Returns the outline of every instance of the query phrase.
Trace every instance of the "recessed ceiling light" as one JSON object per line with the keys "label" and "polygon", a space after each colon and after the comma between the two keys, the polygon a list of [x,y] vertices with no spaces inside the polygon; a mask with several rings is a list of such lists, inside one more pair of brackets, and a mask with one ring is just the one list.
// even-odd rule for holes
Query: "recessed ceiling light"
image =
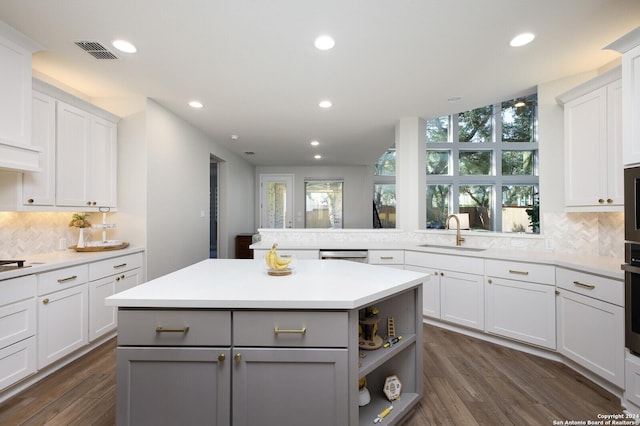
{"label": "recessed ceiling light", "polygon": [[137,49],[133,44],[125,40],[120,39],[112,41],[112,44],[115,48],[123,52],[128,53],[134,53],[138,50]]}
{"label": "recessed ceiling light", "polygon": [[313,158],[317,159],[321,159],[323,157],[319,154],[317,154],[313,156],[315,157]]}
{"label": "recessed ceiling light", "polygon": [[326,35],[322,35],[318,37],[317,37],[314,42],[315,47],[320,50],[328,50],[332,49],[335,45],[335,40],[330,36]]}
{"label": "recessed ceiling light", "polygon": [[310,145],[313,146],[317,146],[319,145],[319,141],[315,140],[314,140],[310,142]]}
{"label": "recessed ceiling light", "polygon": [[199,101],[195,100],[189,102],[189,106],[195,109],[198,109],[203,108],[203,104]]}
{"label": "recessed ceiling light", "polygon": [[510,46],[515,47],[520,47],[530,43],[531,42],[535,39],[535,35],[531,33],[523,33],[514,37],[510,42]]}
{"label": "recessed ceiling light", "polygon": [[229,136],[231,137],[230,138],[235,141],[239,140],[239,136],[237,134],[233,134]]}
{"label": "recessed ceiling light", "polygon": [[324,109],[331,108],[332,106],[332,102],[328,100],[323,100],[319,103],[319,107]]}

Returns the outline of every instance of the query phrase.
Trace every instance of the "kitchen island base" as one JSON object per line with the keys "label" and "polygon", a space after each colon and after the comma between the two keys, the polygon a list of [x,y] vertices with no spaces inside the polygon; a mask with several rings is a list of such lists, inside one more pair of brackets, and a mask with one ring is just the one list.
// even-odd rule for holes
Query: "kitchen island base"
{"label": "kitchen island base", "polygon": [[[366,304],[334,309],[180,308],[120,306],[117,369],[117,425],[131,425],[150,422],[156,424],[273,425],[324,425],[349,426],[370,424],[386,409],[393,406],[384,419],[386,425],[399,424],[422,397],[422,281],[429,278],[407,271],[416,282],[367,300]],[[367,307],[375,306],[381,319],[394,318],[396,335],[402,337],[396,343],[373,351],[359,350],[359,321]],[[402,383],[401,397],[390,402],[383,392],[385,379],[395,374]],[[358,406],[359,380],[365,376],[372,401],[364,407]],[[386,321],[380,321],[379,335],[387,338]],[[357,268],[385,269],[364,265]]]}

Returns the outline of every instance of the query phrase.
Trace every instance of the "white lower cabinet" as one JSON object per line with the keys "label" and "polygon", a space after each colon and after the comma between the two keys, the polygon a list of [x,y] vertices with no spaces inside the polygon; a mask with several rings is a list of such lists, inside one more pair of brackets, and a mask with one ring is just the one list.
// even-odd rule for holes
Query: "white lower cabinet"
{"label": "white lower cabinet", "polygon": [[38,274],[37,323],[38,369],[41,369],[88,344],[88,265],[80,265]]}
{"label": "white lower cabinet", "polygon": [[405,251],[405,270],[415,270],[432,274],[430,280],[424,283],[423,304],[423,314],[430,316],[455,324],[484,331],[485,314],[484,309],[484,287],[483,283],[484,265],[484,260],[480,258],[462,257],[456,256],[422,252]]}
{"label": "white lower cabinet", "polygon": [[429,274],[431,278],[423,283],[423,295],[422,312],[424,316],[426,316],[437,319],[441,318],[440,304],[441,299],[440,295],[441,281],[441,275],[444,272],[434,269],[411,265],[405,265],[405,269],[418,272]]}
{"label": "white lower cabinet", "polygon": [[555,277],[555,267],[547,265],[532,264],[493,260],[487,260],[485,265],[487,278],[487,283],[485,296],[486,304],[486,332],[551,349],[556,349]]}
{"label": "white lower cabinet", "polygon": [[115,329],[117,325],[117,308],[105,305],[104,299],[112,295],[140,284],[142,280],[142,253],[138,253],[114,258],[89,264],[89,341],[92,341]]}
{"label": "white lower cabinet", "polygon": [[40,369],[82,347],[88,343],[88,289],[85,281],[79,285],[38,297],[38,368]]}
{"label": "white lower cabinet", "polygon": [[404,268],[404,250],[368,250],[368,263],[373,264],[379,265],[383,265],[400,269]]}
{"label": "white lower cabinet", "polygon": [[35,340],[36,326],[36,307],[35,303],[36,289],[36,279],[35,274],[11,279],[0,280],[0,391],[22,379],[36,372],[36,344]]}
{"label": "white lower cabinet", "polygon": [[441,319],[453,323],[476,329],[482,330],[484,326],[483,280],[482,276],[471,274],[448,271],[442,271],[441,276]]}
{"label": "white lower cabinet", "polygon": [[624,346],[624,283],[620,281],[557,267],[557,321],[558,351],[566,357],[621,388],[625,387],[624,366],[625,359]]}

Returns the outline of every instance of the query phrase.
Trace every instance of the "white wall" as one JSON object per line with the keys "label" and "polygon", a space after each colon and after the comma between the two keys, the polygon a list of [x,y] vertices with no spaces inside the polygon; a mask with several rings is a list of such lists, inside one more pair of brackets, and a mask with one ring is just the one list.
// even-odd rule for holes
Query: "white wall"
{"label": "white wall", "polygon": [[[259,207],[259,178],[261,174],[294,174],[294,228],[304,228],[305,202],[304,182],[306,178],[320,179],[335,178],[344,179],[343,194],[343,225],[344,229],[359,228],[372,228],[373,178],[373,165],[371,166],[334,167],[311,166],[307,167],[256,167],[256,176],[255,187],[257,188],[255,196],[255,205]],[[260,223],[259,208],[256,208],[255,217],[256,226]]]}
{"label": "white wall", "polygon": [[210,158],[212,154],[222,161],[221,166],[219,204],[220,208],[219,221],[224,224],[220,232],[219,257],[234,257],[234,238],[236,234],[254,230],[253,215],[254,174],[252,165],[214,142],[202,132],[152,100],[147,100],[145,110],[122,120],[119,129],[119,169],[123,174],[119,184],[119,233],[137,244],[144,245],[147,251],[147,278],[152,279],[209,257],[209,176]]}

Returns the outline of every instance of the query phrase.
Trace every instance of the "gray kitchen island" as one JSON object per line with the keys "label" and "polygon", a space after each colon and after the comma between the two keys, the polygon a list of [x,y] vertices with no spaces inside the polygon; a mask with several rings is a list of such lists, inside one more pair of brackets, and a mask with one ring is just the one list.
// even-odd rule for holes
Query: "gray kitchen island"
{"label": "gray kitchen island", "polygon": [[[430,278],[426,274],[346,261],[299,260],[290,276],[270,276],[263,260],[226,260],[209,259],[107,298],[106,305],[118,307],[117,391],[117,425],[159,424],[268,425],[370,425],[383,412],[382,424],[398,424],[422,396],[422,283]],[[388,344],[371,351],[366,342],[372,332]],[[363,407],[359,406],[359,385],[365,382],[371,401]],[[372,319],[376,323],[373,331],[370,326]]]}

